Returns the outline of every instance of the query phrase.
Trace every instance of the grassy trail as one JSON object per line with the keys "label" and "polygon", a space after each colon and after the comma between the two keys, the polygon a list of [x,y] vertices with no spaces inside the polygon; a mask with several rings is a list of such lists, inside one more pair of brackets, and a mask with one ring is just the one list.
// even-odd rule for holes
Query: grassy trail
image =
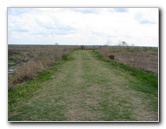
{"label": "grassy trail", "polygon": [[15,104],[9,112],[9,120],[12,121],[157,121],[158,119],[157,100],[157,96],[151,93],[147,93],[136,90],[131,86],[138,85],[144,85],[141,81],[127,72],[121,70],[110,65],[106,62],[104,62],[96,58],[92,51],[84,50],[73,51],[72,55],[75,59],[68,61],[61,66],[49,80],[45,81],[41,84],[40,88],[34,91],[33,96],[25,100],[20,102],[16,102]]}

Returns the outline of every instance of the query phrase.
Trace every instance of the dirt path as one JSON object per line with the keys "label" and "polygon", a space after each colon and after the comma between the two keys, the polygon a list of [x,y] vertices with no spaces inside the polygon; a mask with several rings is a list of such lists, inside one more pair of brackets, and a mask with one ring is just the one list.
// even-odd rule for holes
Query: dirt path
{"label": "dirt path", "polygon": [[131,85],[137,84],[141,82],[129,74],[119,69],[116,69],[109,65],[105,62],[103,62],[92,55],[92,51],[83,50],[81,51],[73,51],[72,55],[75,59],[64,64],[62,68],[52,77],[52,79],[42,84],[42,88],[36,92],[34,97],[29,100],[27,100],[21,105],[19,107],[13,116],[16,115],[18,120],[29,121],[154,121],[158,120],[158,116],[157,111],[153,110],[150,104],[154,96],[141,92],[135,90],[131,88]]}

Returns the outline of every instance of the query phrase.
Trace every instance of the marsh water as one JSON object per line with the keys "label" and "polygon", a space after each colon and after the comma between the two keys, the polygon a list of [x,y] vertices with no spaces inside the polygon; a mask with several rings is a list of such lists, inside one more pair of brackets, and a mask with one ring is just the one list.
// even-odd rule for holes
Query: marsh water
{"label": "marsh water", "polygon": [[8,65],[8,76],[12,75],[16,70],[16,63],[12,62],[9,60]]}

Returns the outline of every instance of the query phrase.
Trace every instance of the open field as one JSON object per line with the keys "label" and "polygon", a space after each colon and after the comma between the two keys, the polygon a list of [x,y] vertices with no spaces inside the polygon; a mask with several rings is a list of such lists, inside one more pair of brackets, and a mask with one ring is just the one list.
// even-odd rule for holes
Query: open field
{"label": "open field", "polygon": [[158,48],[144,47],[131,47],[115,46],[111,47],[105,46],[104,47],[100,47],[100,53],[107,58],[110,56],[108,55],[115,55],[114,61],[125,64],[138,69],[142,69],[145,70],[150,71],[155,74],[157,75],[158,73]]}
{"label": "open field", "polygon": [[[18,84],[11,90],[9,90],[8,97],[8,117],[9,121],[158,121],[158,78],[155,74],[149,73],[132,68],[125,65],[119,64],[114,61],[109,61],[104,59],[99,53],[103,52],[99,46],[98,51],[86,50],[75,50],[66,55],[64,60],[55,63],[48,68],[43,72],[37,75],[34,79],[26,81],[26,83],[22,83]],[[116,54],[115,60],[117,56]]]}

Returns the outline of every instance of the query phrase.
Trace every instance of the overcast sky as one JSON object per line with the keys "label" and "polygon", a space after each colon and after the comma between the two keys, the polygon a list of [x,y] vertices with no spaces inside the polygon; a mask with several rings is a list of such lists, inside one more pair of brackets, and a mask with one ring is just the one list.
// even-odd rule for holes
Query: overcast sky
{"label": "overcast sky", "polygon": [[158,46],[159,42],[159,15],[158,8],[8,8],[8,44],[53,44],[57,43],[61,45],[113,45],[117,45],[121,41],[126,41],[129,45],[142,46]]}

